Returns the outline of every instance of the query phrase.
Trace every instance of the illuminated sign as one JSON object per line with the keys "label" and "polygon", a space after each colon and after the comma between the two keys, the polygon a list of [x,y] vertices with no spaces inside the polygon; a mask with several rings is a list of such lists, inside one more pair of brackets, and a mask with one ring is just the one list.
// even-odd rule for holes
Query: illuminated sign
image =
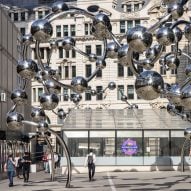
{"label": "illuminated sign", "polygon": [[129,139],[128,139],[124,141],[121,147],[122,152],[127,155],[132,155],[137,153],[138,149],[138,147],[136,141]]}

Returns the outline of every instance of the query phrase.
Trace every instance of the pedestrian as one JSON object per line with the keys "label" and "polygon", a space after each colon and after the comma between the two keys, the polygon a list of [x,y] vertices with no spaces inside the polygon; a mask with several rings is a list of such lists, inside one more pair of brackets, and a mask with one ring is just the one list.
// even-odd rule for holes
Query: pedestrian
{"label": "pedestrian", "polygon": [[16,170],[16,174],[17,178],[21,178],[20,175],[22,168],[22,158],[21,158],[19,153],[16,153],[16,157],[14,158]]}
{"label": "pedestrian", "polygon": [[90,149],[90,153],[88,154],[87,155],[85,159],[85,164],[84,165],[85,167],[88,166],[89,177],[89,181],[93,181],[94,180],[95,170],[96,155],[94,154],[92,149]]}
{"label": "pedestrian", "polygon": [[22,163],[23,167],[23,174],[24,182],[28,182],[29,178],[30,167],[31,161],[28,151],[27,153],[26,151],[23,157]]}
{"label": "pedestrian", "polygon": [[49,172],[48,163],[48,156],[47,152],[44,152],[44,154],[42,160],[43,160],[45,173],[48,173]]}
{"label": "pedestrian", "polygon": [[13,158],[13,156],[11,153],[10,156],[9,154],[6,162],[4,166],[4,171],[7,172],[8,177],[9,181],[9,187],[12,187],[13,185],[13,178],[15,175],[15,162]]}

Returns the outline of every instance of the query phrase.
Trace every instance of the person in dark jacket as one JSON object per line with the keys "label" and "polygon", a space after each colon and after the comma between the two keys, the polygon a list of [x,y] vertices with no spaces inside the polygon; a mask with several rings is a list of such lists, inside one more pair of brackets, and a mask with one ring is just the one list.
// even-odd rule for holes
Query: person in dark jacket
{"label": "person in dark jacket", "polygon": [[29,174],[30,170],[31,159],[28,152],[24,152],[26,153],[24,154],[22,162],[23,163],[22,167],[23,165],[23,174],[24,182],[28,182],[29,178]]}

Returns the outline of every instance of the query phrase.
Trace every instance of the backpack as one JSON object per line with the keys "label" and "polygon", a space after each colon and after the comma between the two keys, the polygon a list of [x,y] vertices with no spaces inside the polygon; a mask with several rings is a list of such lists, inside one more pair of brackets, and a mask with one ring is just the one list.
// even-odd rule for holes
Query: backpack
{"label": "backpack", "polygon": [[88,165],[92,165],[93,163],[93,155],[89,155],[88,158]]}

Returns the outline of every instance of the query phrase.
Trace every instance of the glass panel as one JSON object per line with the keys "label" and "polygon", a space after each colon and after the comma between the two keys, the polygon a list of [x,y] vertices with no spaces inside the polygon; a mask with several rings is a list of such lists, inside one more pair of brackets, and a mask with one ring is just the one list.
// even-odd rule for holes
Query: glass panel
{"label": "glass panel", "polygon": [[75,25],[70,25],[71,32],[71,36],[75,36],[76,34],[75,29]]}
{"label": "glass panel", "polygon": [[120,100],[121,100],[122,95],[124,95],[124,85],[118,85],[117,92],[117,99]]}
{"label": "glass panel", "polygon": [[125,33],[126,32],[125,27],[125,21],[120,21],[120,33]]}
{"label": "glass panel", "polygon": [[134,99],[134,85],[128,85],[127,88],[127,95],[128,99]]}
{"label": "glass panel", "polygon": [[103,98],[103,92],[102,94],[103,87],[101,86],[96,86],[97,95],[96,96],[96,100],[102,100]]}
{"label": "glass panel", "polygon": [[63,36],[68,36],[68,25],[63,25]]}
{"label": "glass panel", "polygon": [[119,64],[118,65],[118,77],[123,77],[124,75],[124,69],[123,65]]}
{"label": "glass panel", "polygon": [[61,37],[61,25],[57,25],[56,28],[56,35],[57,37]]}

